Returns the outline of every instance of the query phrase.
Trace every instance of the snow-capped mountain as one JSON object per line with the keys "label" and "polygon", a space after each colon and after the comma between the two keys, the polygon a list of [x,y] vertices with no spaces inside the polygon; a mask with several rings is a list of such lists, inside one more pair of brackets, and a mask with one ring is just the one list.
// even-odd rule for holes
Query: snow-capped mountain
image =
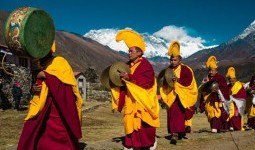
{"label": "snow-capped mountain", "polygon": [[[115,41],[115,37],[118,30],[112,29],[101,29],[99,30],[91,30],[83,36],[89,38],[90,38],[98,42],[103,45],[105,45],[116,51],[119,51],[126,52],[129,50],[123,41],[117,42]],[[149,35],[145,33],[146,34],[142,34],[146,42],[146,50],[144,55],[147,57],[162,56],[166,56],[167,49],[167,45],[165,41],[163,39],[155,37],[156,36]]]}
{"label": "snow-capped mountain", "polygon": [[237,72],[237,79],[243,82],[248,82],[254,74],[254,69],[255,61],[254,63],[255,55],[255,21],[253,21],[248,27],[243,30],[239,35],[224,43],[223,43],[216,47],[209,49],[207,49],[201,50],[193,54],[187,58],[188,59],[183,60],[185,64],[188,64],[192,69],[193,67],[194,72],[196,75],[196,81],[202,81],[203,78],[205,74],[206,69],[202,69],[203,67],[206,63],[207,59],[211,56],[215,56],[217,59],[220,73],[226,73],[228,68],[231,66],[235,68]]}
{"label": "snow-capped mountain", "polygon": [[230,44],[240,39],[244,39],[246,36],[255,31],[255,19],[244,31],[237,36],[232,39],[227,43]]}
{"label": "snow-capped mountain", "polygon": [[197,52],[192,55],[185,60],[187,64],[194,64],[194,66],[200,66],[197,64],[202,63],[204,63],[205,59],[212,55],[217,57],[218,62],[224,62],[220,65],[225,66],[239,64],[243,64],[249,62],[254,62],[253,60],[255,56],[255,45],[254,41],[255,33],[255,21],[253,21],[248,27],[243,30],[240,34],[224,43],[223,43],[218,46],[211,49],[205,49]]}
{"label": "snow-capped mountain", "polygon": [[[196,52],[202,49],[209,48],[211,48],[203,45],[203,41],[199,38],[194,38],[186,35],[184,36],[180,36],[176,37],[172,36],[172,39],[167,38],[162,34],[166,34],[165,28],[167,28],[168,32],[167,33],[171,34],[171,30],[170,32],[169,29],[170,28],[165,27],[160,30],[151,35],[147,33],[141,33],[145,41],[146,45],[145,57],[150,58],[158,56],[163,57],[167,57],[166,53],[167,53],[170,42],[174,40],[178,40],[180,42],[181,46],[181,54],[183,57],[187,57]],[[127,52],[128,48],[127,47],[123,41],[119,42],[115,42],[115,36],[118,30],[116,29],[101,29],[97,30],[91,30],[83,36],[94,40],[102,44],[103,45],[107,46],[116,51],[118,51]]]}

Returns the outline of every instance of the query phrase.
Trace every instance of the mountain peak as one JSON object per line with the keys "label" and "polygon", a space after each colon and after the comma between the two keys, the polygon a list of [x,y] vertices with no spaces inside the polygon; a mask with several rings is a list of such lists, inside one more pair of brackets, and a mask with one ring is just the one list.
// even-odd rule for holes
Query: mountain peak
{"label": "mountain peak", "polygon": [[[145,57],[149,58],[158,57],[156,56],[164,57],[168,57],[166,54],[168,50],[169,43],[174,40],[178,40],[180,42],[181,46],[181,54],[184,58],[189,56],[194,53],[202,49],[209,48],[212,46],[205,47],[200,41],[202,41],[197,39],[199,38],[193,38],[193,40],[189,40],[193,37],[177,39],[173,39],[163,38],[165,37],[161,34],[166,34],[166,32],[157,32],[157,34],[155,34],[141,33],[145,41],[146,45],[146,50],[144,54]],[[115,39],[116,34],[118,31],[118,29],[101,29],[97,30],[91,30],[83,36],[86,37],[96,41],[103,45],[107,46],[114,50],[118,52],[123,52],[127,53],[128,48],[127,47],[123,41],[119,42],[116,42]],[[169,35],[173,33],[169,31]]]}
{"label": "mountain peak", "polygon": [[242,30],[244,31],[240,33],[242,34],[240,34],[229,41],[228,44],[230,44],[240,39],[244,39],[246,36],[255,31],[255,20],[244,30]]}
{"label": "mountain peak", "polygon": [[[88,33],[84,34],[84,37],[90,38],[102,44],[103,45],[107,46],[116,51],[121,52],[126,52],[129,50],[123,41],[119,42],[116,42],[115,38],[116,34],[119,31],[116,29],[100,29],[98,30],[90,30]],[[161,56],[165,56],[167,51],[167,46],[164,40],[159,38],[152,35],[146,34],[148,33],[144,33],[142,34],[141,34],[144,38],[146,45],[145,57],[149,57]]]}

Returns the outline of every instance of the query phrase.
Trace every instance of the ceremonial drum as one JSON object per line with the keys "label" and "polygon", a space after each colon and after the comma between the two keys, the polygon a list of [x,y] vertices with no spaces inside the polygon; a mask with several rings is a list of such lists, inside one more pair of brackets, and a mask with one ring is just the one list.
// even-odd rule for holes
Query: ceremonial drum
{"label": "ceremonial drum", "polygon": [[5,41],[11,52],[19,56],[29,56],[33,58],[39,59],[45,57],[49,53],[53,43],[55,36],[55,30],[54,26],[53,21],[49,15],[43,10],[35,8],[29,7],[23,7],[15,10],[11,12],[5,24],[4,35]]}

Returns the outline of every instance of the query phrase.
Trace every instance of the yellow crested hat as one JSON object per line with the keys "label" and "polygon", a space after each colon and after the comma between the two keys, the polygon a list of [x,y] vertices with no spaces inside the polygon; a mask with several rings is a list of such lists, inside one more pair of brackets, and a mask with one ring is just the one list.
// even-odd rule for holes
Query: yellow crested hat
{"label": "yellow crested hat", "polygon": [[209,69],[217,69],[218,68],[217,64],[217,60],[215,56],[210,56],[207,61],[206,63],[206,67]]}
{"label": "yellow crested hat", "polygon": [[178,41],[173,41],[172,43],[171,41],[167,54],[172,57],[180,56],[180,45]]}
{"label": "yellow crested hat", "polygon": [[54,39],[50,52],[53,53],[56,51],[56,43]]}
{"label": "yellow crested hat", "polygon": [[228,71],[226,75],[227,78],[232,78],[230,79],[236,78],[235,72],[235,68],[234,67],[230,67],[229,66]]}
{"label": "yellow crested hat", "polygon": [[129,29],[124,29],[119,31],[118,31],[116,35],[116,41],[118,42],[123,40],[127,46],[128,48],[135,47],[133,46],[138,47],[144,52],[145,50],[145,44],[144,40],[141,35],[134,31]]}

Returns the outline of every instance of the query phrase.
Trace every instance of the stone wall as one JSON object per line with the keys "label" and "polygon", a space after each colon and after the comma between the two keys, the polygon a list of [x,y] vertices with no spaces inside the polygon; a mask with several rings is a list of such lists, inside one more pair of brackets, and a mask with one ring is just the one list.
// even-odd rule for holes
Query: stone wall
{"label": "stone wall", "polygon": [[[4,68],[0,69],[1,91],[1,98],[5,103],[3,107],[10,108],[11,108],[14,104],[12,94],[12,90],[13,86],[16,81],[20,82],[21,87],[23,94],[21,101],[21,105],[26,105],[28,102],[30,98],[30,93],[32,78],[31,74],[29,69],[21,66],[17,66],[13,64],[6,64],[5,63]],[[12,106],[11,106],[7,103],[10,103]]]}
{"label": "stone wall", "polygon": [[[20,82],[23,93],[23,96],[21,100],[21,105],[26,106],[28,105],[29,101],[31,98],[30,92],[32,81],[32,77],[31,73],[29,69],[21,66],[17,66],[13,64],[6,64],[4,69],[8,70],[8,73],[5,73],[3,69],[0,69],[0,79],[2,80],[1,97],[2,98],[4,98],[6,103],[10,103],[5,105],[6,108],[10,108],[15,105],[14,104],[12,94],[12,89],[13,85],[16,81]],[[111,99],[111,95],[110,91],[104,88],[101,83],[88,83],[87,81],[86,97],[84,100],[108,101],[112,100]],[[9,74],[14,74],[12,75]]]}
{"label": "stone wall", "polygon": [[105,89],[102,85],[101,83],[87,83],[87,100],[91,100],[104,101],[110,101],[111,99],[111,93],[110,91]]}

